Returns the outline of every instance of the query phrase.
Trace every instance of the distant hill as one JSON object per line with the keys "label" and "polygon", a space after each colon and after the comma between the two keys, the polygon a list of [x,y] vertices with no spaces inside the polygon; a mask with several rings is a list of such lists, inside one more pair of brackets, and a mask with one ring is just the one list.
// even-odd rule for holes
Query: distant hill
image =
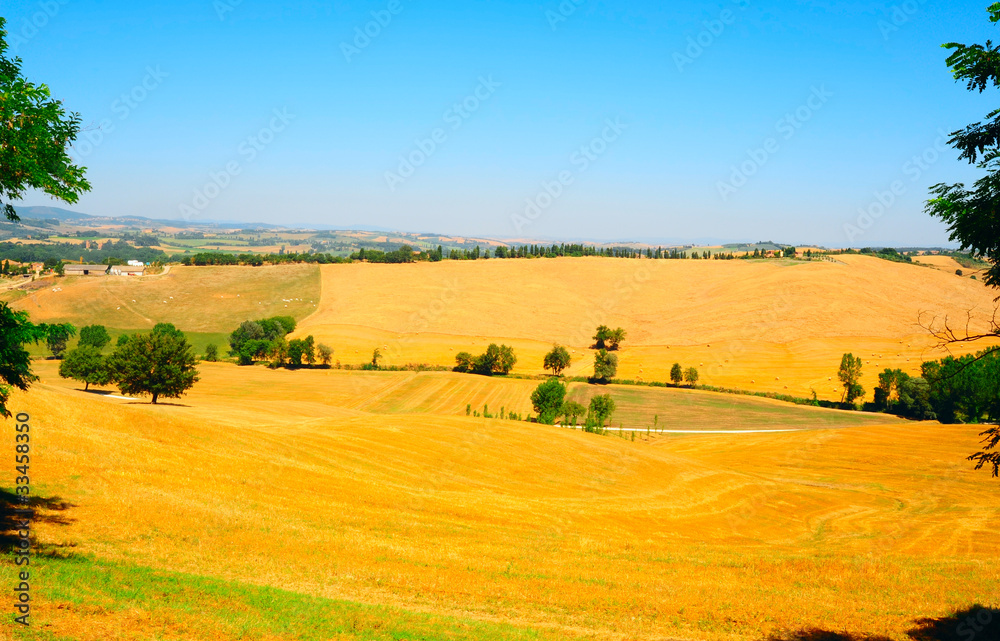
{"label": "distant hill", "polygon": [[31,206],[29,207],[16,207],[14,208],[18,216],[22,218],[39,219],[55,219],[61,222],[91,222],[95,217],[82,213],[75,212],[55,207],[41,206]]}

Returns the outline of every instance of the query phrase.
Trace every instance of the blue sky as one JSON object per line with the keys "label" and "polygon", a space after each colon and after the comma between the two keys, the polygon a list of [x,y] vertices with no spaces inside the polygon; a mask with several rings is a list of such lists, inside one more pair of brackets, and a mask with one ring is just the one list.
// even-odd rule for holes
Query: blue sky
{"label": "blue sky", "polygon": [[[7,20],[8,38],[31,80],[48,84],[54,95],[83,117],[86,129],[75,149],[94,188],[73,209],[94,214],[339,226],[363,224],[406,230],[503,237],[690,240],[706,238],[845,246],[946,244],[945,227],[922,212],[930,184],[973,180],[979,171],[959,162],[940,136],[981,118],[996,105],[994,94],[971,94],[948,75],[943,41],[977,42],[999,37],[984,11],[988,1],[832,2],[600,2],[587,0],[430,2],[414,0],[264,2],[255,0],[213,0],[133,3],[78,0],[6,1],[0,12]],[[31,194],[23,204],[57,204],[42,194]]]}

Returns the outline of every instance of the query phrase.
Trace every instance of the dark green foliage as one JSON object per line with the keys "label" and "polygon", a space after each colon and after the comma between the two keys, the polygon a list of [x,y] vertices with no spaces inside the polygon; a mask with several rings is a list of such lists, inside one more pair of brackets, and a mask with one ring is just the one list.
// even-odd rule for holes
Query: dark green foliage
{"label": "dark green foliage", "polygon": [[37,189],[68,203],[76,203],[80,193],[88,191],[91,187],[84,177],[84,168],[74,165],[68,153],[79,131],[81,121],[78,113],[66,113],[60,101],[52,99],[47,85],[30,83],[21,73],[21,59],[8,57],[5,24],[5,19],[0,17],[0,86],[3,92],[0,101],[0,199],[0,207],[5,217],[13,221],[19,220],[9,200],[20,200],[27,190]]}
{"label": "dark green foliage", "polygon": [[896,410],[900,415],[917,420],[935,420],[937,417],[930,400],[931,391],[929,383],[923,377],[906,377],[898,386],[898,402],[895,406]]}
{"label": "dark green foliage", "polygon": [[571,365],[571,357],[569,352],[564,346],[555,345],[551,351],[544,356],[543,365],[544,369],[552,371],[554,375],[558,376]]}
{"label": "dark green foliage", "polygon": [[901,386],[909,379],[909,375],[899,369],[890,369],[888,368],[878,375],[879,384],[874,391],[874,403],[877,409],[881,411],[892,411],[895,405],[899,400],[899,391]]}
{"label": "dark green foliage", "polygon": [[594,342],[593,349],[603,350],[607,348],[607,342],[610,337],[611,329],[605,325],[599,325],[593,338]]}
{"label": "dark green foliage", "polygon": [[324,367],[329,367],[333,354],[333,349],[322,343],[317,346],[317,355],[320,362]]}
{"label": "dark green foliage", "polygon": [[573,401],[568,401],[563,403],[560,413],[565,419],[568,424],[574,426],[578,423],[578,418],[586,414],[587,410],[583,405]]}
{"label": "dark green foliage", "polygon": [[42,324],[45,331],[47,344],[53,356],[57,359],[61,359],[66,349],[69,339],[76,335],[76,328],[70,324],[64,324],[52,325]]}
{"label": "dark green foliage", "polygon": [[699,378],[699,374],[697,368],[691,367],[685,371],[684,376],[684,381],[693,386],[696,385]]}
{"label": "dark green foliage", "polygon": [[595,354],[594,367],[594,382],[606,383],[615,376],[617,372],[618,360],[617,356],[606,351],[608,350],[602,349]]}
{"label": "dark green foliage", "polygon": [[103,325],[91,325],[81,328],[79,336],[79,345],[91,345],[101,351],[111,341],[110,337],[106,329]]}
{"label": "dark green foliage", "polygon": [[607,349],[610,351],[614,351],[619,349],[627,334],[625,330],[621,327],[610,330],[607,339]]}
{"label": "dark green foliage", "polygon": [[968,457],[968,460],[976,461],[976,471],[985,467],[992,467],[992,476],[996,477],[1000,476],[1000,438],[1000,427],[993,427],[980,433],[984,438],[983,443],[984,450]]}
{"label": "dark green foliage", "polygon": [[671,368],[670,373],[670,379],[672,383],[676,384],[680,384],[683,380],[683,369],[679,363],[674,363]]}
{"label": "dark green foliage", "polygon": [[553,424],[560,413],[566,393],[566,386],[557,380],[552,379],[540,384],[531,394],[531,400],[534,410],[538,415],[538,423]]}
{"label": "dark green foliage", "polygon": [[206,347],[204,360],[210,362],[218,362],[218,347],[214,344],[208,344]]}
{"label": "dark green foliage", "polygon": [[838,378],[844,386],[844,392],[842,398],[843,402],[850,404],[865,395],[865,391],[859,382],[861,377],[862,361],[861,357],[854,357],[852,353],[848,353],[843,355],[838,374]]}
{"label": "dark green foliage", "polygon": [[596,422],[598,426],[603,428],[607,421],[609,421],[616,408],[615,400],[608,394],[595,396],[591,399],[589,407],[588,418]]}
{"label": "dark green foliage", "polygon": [[156,403],[159,397],[178,398],[198,380],[194,354],[182,333],[164,327],[159,332],[155,330],[149,334],[138,334],[131,337],[108,357],[107,362],[111,377],[124,395],[152,395],[152,403]]}
{"label": "dark green foliage", "polygon": [[617,350],[626,337],[626,331],[622,328],[612,329],[605,325],[599,325],[593,338],[595,342],[593,346],[594,349],[606,349],[610,351]]}
{"label": "dark green foliage", "polygon": [[289,365],[293,367],[301,367],[304,354],[305,354],[305,342],[300,339],[294,339],[288,342],[287,355]]}
{"label": "dark green foliage", "polygon": [[[296,324],[294,318],[287,316],[278,316],[256,321],[245,321],[229,336],[230,354],[237,356],[240,365],[250,365],[255,361],[260,360],[274,354],[279,340],[283,340],[285,336],[295,330]],[[310,355],[303,352],[307,357]]]}
{"label": "dark green foliage", "polygon": [[383,252],[378,250],[361,248],[358,252],[351,255],[351,260],[357,260],[375,263],[409,263],[414,261],[414,251],[412,246],[408,245],[402,245],[399,249],[388,252]]}
{"label": "dark green foliage", "polygon": [[61,377],[74,379],[85,383],[85,390],[89,389],[89,384],[104,385],[109,383],[111,378],[103,356],[99,348],[89,344],[81,344],[75,349],[69,352],[60,364],[59,373]]}
{"label": "dark green foliage", "polygon": [[922,375],[930,387],[930,400],[939,421],[946,423],[962,422],[978,423],[985,417],[991,420],[1000,420],[1000,350],[987,350],[974,355],[967,355],[956,359],[950,356],[938,361],[925,362],[922,366]]}
{"label": "dark green foliage", "polygon": [[23,346],[31,342],[36,343],[45,338],[44,329],[31,323],[26,312],[13,310],[4,302],[0,302],[0,416],[7,417],[11,415],[6,406],[12,386],[25,391],[37,378],[30,370],[31,361],[30,356]]}
{"label": "dark green foliage", "polygon": [[471,353],[462,351],[456,354],[456,365],[452,371],[466,373],[471,372],[474,364],[475,358]]}
{"label": "dark green foliage", "polygon": [[511,346],[499,345],[494,343],[489,345],[485,353],[477,357],[473,357],[467,352],[461,352],[456,355],[456,366],[453,371],[460,372],[470,372],[481,375],[490,376],[497,374],[508,374],[516,363],[517,359]]}
{"label": "dark green foliage", "polygon": [[[991,264],[985,278],[986,285],[1000,288],[1000,237],[997,213],[1000,200],[1000,108],[987,113],[987,121],[970,124],[965,129],[953,132],[949,143],[960,152],[960,157],[987,173],[968,191],[962,183],[950,185],[938,184],[931,188],[932,199],[927,203],[926,212],[949,224],[950,240],[959,242],[961,250],[983,258]],[[953,42],[942,45],[952,51],[946,62],[956,80],[966,82],[967,90],[982,93],[989,87],[995,89],[1000,86],[1000,48],[988,41],[983,45],[966,45]],[[1000,21],[1000,4],[993,4],[988,8],[991,22]]]}

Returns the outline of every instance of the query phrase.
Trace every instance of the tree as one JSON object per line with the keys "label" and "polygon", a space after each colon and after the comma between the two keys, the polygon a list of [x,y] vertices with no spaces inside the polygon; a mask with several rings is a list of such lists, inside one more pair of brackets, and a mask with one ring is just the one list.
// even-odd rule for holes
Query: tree
{"label": "tree", "polygon": [[918,420],[935,420],[937,416],[930,401],[930,385],[923,377],[909,377],[899,384],[898,395],[898,411],[901,415]]}
{"label": "tree", "polygon": [[8,45],[6,40],[5,19],[0,18],[0,86],[3,92],[0,101],[0,209],[8,220],[18,221],[13,205],[3,200],[20,200],[28,189],[38,189],[55,198],[71,203],[77,202],[79,195],[91,188],[84,176],[86,170],[73,164],[68,152],[79,132],[81,120],[79,114],[65,112],[60,101],[52,100],[47,85],[30,83],[21,73],[21,59],[7,56]]}
{"label": "tree", "polygon": [[563,402],[560,412],[569,424],[575,426],[577,423],[578,417],[585,415],[587,408],[577,402],[571,401]]}
{"label": "tree", "polygon": [[265,338],[265,333],[261,324],[255,321],[243,321],[230,335],[229,342],[232,355],[240,355],[248,350],[244,349],[249,342],[260,340]]}
{"label": "tree", "polygon": [[879,384],[874,391],[874,403],[878,409],[886,411],[891,411],[894,404],[898,402],[900,388],[905,381],[909,379],[909,375],[904,372],[900,369],[894,369],[886,368],[883,372],[878,375]]}
{"label": "tree", "polygon": [[204,360],[210,362],[218,362],[218,347],[214,344],[208,344],[206,347]]}
{"label": "tree", "polygon": [[90,345],[96,348],[101,351],[111,340],[110,336],[103,325],[88,325],[81,329],[79,335],[79,345]]}
{"label": "tree", "polygon": [[320,343],[317,347],[318,358],[324,367],[329,367],[334,352],[332,348],[324,344]]}
{"label": "tree", "polygon": [[671,368],[670,372],[670,376],[671,382],[675,384],[680,384],[683,380],[683,371],[681,365],[678,363],[674,363]]}
{"label": "tree", "polygon": [[456,372],[467,373],[472,371],[475,363],[475,358],[471,353],[462,351],[455,355],[456,365],[452,370]]}
{"label": "tree", "polygon": [[859,381],[861,376],[862,364],[862,359],[859,357],[854,357],[852,353],[848,353],[843,355],[839,370],[837,375],[839,379],[844,386],[844,392],[841,401],[851,404],[857,399],[864,396],[865,392]]}
{"label": "tree", "polygon": [[110,375],[100,349],[90,344],[81,344],[75,349],[69,352],[60,364],[59,373],[61,377],[74,379],[85,383],[85,391],[89,389],[89,384],[104,385],[110,383]]}
{"label": "tree", "polygon": [[552,370],[554,375],[558,376],[571,365],[571,357],[568,350],[564,347],[555,344],[549,353],[545,355],[543,362],[544,369],[548,370]]}
{"label": "tree", "polygon": [[108,357],[107,362],[113,380],[124,395],[152,395],[152,404],[156,403],[159,397],[178,398],[199,380],[192,349],[181,332],[159,331],[155,330],[149,334],[138,334],[131,337]]}
{"label": "tree", "polygon": [[593,349],[603,350],[607,348],[607,342],[611,335],[611,329],[605,325],[599,325],[593,338],[594,342]]}
{"label": "tree", "polygon": [[510,372],[517,360],[512,347],[504,345],[498,345],[494,343],[489,345],[485,353],[474,359],[471,365],[471,371],[478,374],[489,376],[497,373],[506,375]]}
{"label": "tree", "polygon": [[12,386],[22,390],[27,390],[31,383],[39,379],[31,371],[31,358],[23,346],[29,342],[36,343],[45,338],[44,328],[31,323],[26,312],[13,310],[4,302],[0,302],[0,416],[7,417],[12,416],[6,406]]}
{"label": "tree", "polygon": [[517,360],[512,347],[505,345],[499,345],[499,355],[495,371],[501,374],[506,375],[510,373]]}
{"label": "tree", "polygon": [[619,349],[620,345],[624,340],[627,334],[625,330],[621,327],[609,331],[606,341],[607,343],[607,349],[610,351],[614,351]]}
{"label": "tree", "polygon": [[607,350],[601,349],[595,354],[594,369],[594,378],[596,382],[606,383],[615,376],[617,372],[618,360],[617,356],[608,352]]}
{"label": "tree", "polygon": [[551,379],[540,384],[531,394],[531,400],[534,410],[538,415],[538,423],[553,424],[560,412],[566,393],[566,386],[556,379]]}
{"label": "tree", "polygon": [[600,427],[604,427],[605,424],[611,417],[616,408],[615,400],[608,394],[595,396],[591,399],[589,407],[589,416],[596,421]]}
{"label": "tree", "polygon": [[992,466],[992,476],[997,478],[1000,473],[1000,443],[1000,427],[993,427],[984,431],[979,435],[984,437],[983,444],[983,450],[968,457],[969,461],[976,461],[975,470],[981,469],[985,466]]}
{"label": "tree", "polygon": [[294,367],[301,367],[303,357],[305,353],[305,342],[301,339],[294,339],[288,342],[287,357],[288,355],[289,364]]}
{"label": "tree", "polygon": [[699,379],[699,374],[697,368],[691,367],[685,371],[684,376],[684,381],[693,386],[696,384]]}
{"label": "tree", "polygon": [[313,365],[316,360],[315,340],[312,335],[308,335],[303,341],[303,357],[309,365]]}
{"label": "tree", "polygon": [[[927,202],[926,211],[949,225],[950,240],[959,242],[961,250],[983,257],[992,265],[985,277],[986,285],[1000,288],[1000,236],[997,232],[997,211],[1000,204],[1000,108],[987,113],[987,121],[970,124],[965,129],[952,132],[951,146],[961,152],[959,157],[985,171],[986,175],[975,182],[973,190],[967,190],[964,184],[937,184],[931,188],[932,199]],[[988,40],[984,45],[968,45],[952,42],[942,46],[953,51],[945,61],[957,81],[966,81],[967,90],[983,93],[989,85],[994,88],[1000,87],[1000,47]],[[992,23],[1000,22],[1000,3],[994,3],[987,10]]]}
{"label": "tree", "polygon": [[383,357],[380,349],[376,347],[373,352],[371,364],[372,369],[379,370],[379,360]]}
{"label": "tree", "polygon": [[47,344],[54,358],[60,359],[66,350],[69,339],[76,335],[76,328],[70,324],[63,324],[59,325],[43,325],[46,331],[46,336]]}

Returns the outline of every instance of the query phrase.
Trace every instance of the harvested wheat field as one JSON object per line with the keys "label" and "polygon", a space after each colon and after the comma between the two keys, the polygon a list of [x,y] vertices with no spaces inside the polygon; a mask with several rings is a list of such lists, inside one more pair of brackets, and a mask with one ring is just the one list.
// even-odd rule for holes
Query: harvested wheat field
{"label": "harvested wheat field", "polygon": [[[36,560],[34,639],[664,639],[753,639],[811,628],[903,638],[920,617],[940,617],[973,605],[998,606],[1000,520],[995,483],[962,459],[977,447],[976,428],[899,421],[744,398],[674,390],[615,388],[627,415],[659,411],[692,428],[737,428],[766,423],[822,428],[775,434],[638,435],[636,441],[522,422],[465,417],[465,402],[524,409],[531,382],[455,375],[450,373],[282,371],[202,363],[202,380],[184,399],[156,406],[82,391],[56,376],[53,362],[36,363],[42,382],[12,398],[12,407],[32,416],[34,491],[38,498],[37,542],[46,552]],[[13,565],[4,564],[5,581],[12,580]]]}
{"label": "harvested wheat field", "polygon": [[[929,267],[848,254],[835,261],[755,260],[639,260],[602,258],[466,261],[398,265],[366,264],[253,267],[172,267],[166,275],[139,278],[74,278],[31,292],[4,295],[39,321],[73,322],[79,326],[96,322],[118,329],[147,329],[157,322],[172,322],[184,331],[228,333],[245,319],[287,314],[302,320],[296,336],[310,335],[334,348],[336,361],[356,365],[366,362],[378,346],[388,365],[419,363],[451,367],[458,351],[481,352],[493,341],[513,345],[519,358],[514,373],[542,374],[542,357],[555,342],[569,346],[574,362],[567,374],[581,376],[592,374],[591,336],[598,324],[624,327],[629,334],[620,355],[619,378],[666,382],[673,362],[700,369],[701,383],[739,389],[838,400],[843,394],[835,375],[842,353],[851,352],[865,359],[862,384],[872,390],[878,372],[891,367],[917,374],[921,362],[947,355],[921,325],[949,318],[964,327],[967,310],[973,310],[972,331],[984,331],[996,307],[993,293],[979,282]],[[955,349],[983,349],[985,342]]]}

